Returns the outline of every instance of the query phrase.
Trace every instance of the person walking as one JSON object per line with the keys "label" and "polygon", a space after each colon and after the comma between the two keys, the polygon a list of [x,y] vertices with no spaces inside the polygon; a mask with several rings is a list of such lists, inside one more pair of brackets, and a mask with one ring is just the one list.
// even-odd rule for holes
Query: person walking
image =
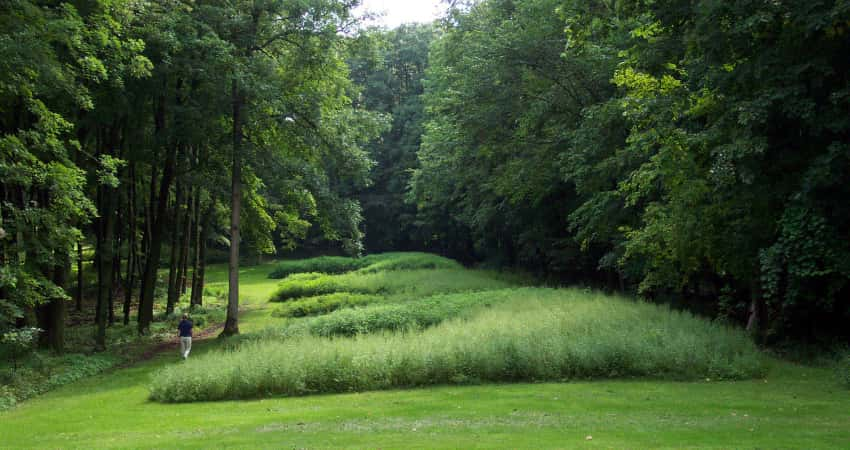
{"label": "person walking", "polygon": [[183,314],[182,319],[178,326],[180,342],[180,349],[181,355],[184,360],[187,359],[191,350],[192,342],[192,334],[193,324],[187,314]]}

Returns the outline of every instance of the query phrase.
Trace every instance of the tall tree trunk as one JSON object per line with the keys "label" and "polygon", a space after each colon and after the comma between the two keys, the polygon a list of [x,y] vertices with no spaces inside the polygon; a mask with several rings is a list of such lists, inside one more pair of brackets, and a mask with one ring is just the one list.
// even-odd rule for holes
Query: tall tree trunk
{"label": "tall tree trunk", "polygon": [[188,262],[190,246],[192,239],[193,221],[196,215],[195,210],[196,197],[195,192],[191,191],[186,203],[186,213],[184,221],[184,226],[181,243],[180,260],[177,281],[177,289],[178,297],[186,293],[186,289]]}
{"label": "tall tree trunk", "polygon": [[222,335],[227,336],[238,334],[239,288],[239,258],[240,242],[241,186],[242,116],[243,99],[238,88],[237,80],[233,78],[232,83],[232,137],[233,145],[231,207],[230,245],[229,264],[229,284],[227,314],[225,325]]}
{"label": "tall tree trunk", "polygon": [[115,215],[114,206],[115,189],[108,186],[102,186],[103,203],[101,212],[103,224],[102,228],[103,232],[98,257],[99,281],[96,342],[95,350],[101,351],[106,349],[106,330],[109,313],[110,300],[112,296],[113,276],[113,256]]}
{"label": "tall tree trunk", "polygon": [[126,281],[124,296],[123,311],[123,323],[125,326],[129,324],[133,288],[135,279],[136,237],[136,229],[135,190],[136,186],[135,167],[135,163],[131,162],[129,166],[128,202],[127,206],[128,216],[128,231],[127,236],[128,245],[127,258]]}
{"label": "tall tree trunk", "polygon": [[176,199],[174,205],[174,225],[172,230],[170,256],[169,272],[167,288],[167,295],[166,314],[172,314],[174,310],[174,306],[177,302],[179,297],[178,290],[178,277],[179,253],[181,249],[180,238],[180,231],[182,227],[183,214],[182,210],[183,198],[183,184],[179,178],[176,185]]}
{"label": "tall tree trunk", "polygon": [[[121,246],[122,240],[119,228],[114,225],[115,235],[112,259],[112,283],[110,286],[108,321],[109,327],[115,324],[115,296],[120,293],[122,283],[121,272]],[[120,222],[121,217],[118,208],[116,207],[117,216],[115,218],[116,222]],[[117,207],[118,199],[114,199]]]}
{"label": "tall tree trunk", "polygon": [[83,255],[82,242],[78,241],[76,245],[77,247],[77,286],[75,304],[76,302],[76,311],[81,313],[82,309],[83,287],[84,280],[83,267]]}
{"label": "tall tree trunk", "polygon": [[749,315],[746,329],[757,343],[763,343],[767,321],[767,314],[765,302],[761,292],[760,279],[757,275],[752,282],[750,291],[751,299],[749,309]]}
{"label": "tall tree trunk", "polygon": [[[48,304],[50,320],[49,327],[50,332],[48,336],[49,347],[55,352],[60,354],[64,353],[65,341],[65,323],[67,314],[66,302],[64,298],[55,298]],[[68,266],[69,259],[67,255],[64,255],[62,264],[54,267],[53,283],[60,287],[65,287],[67,283],[69,264]]]}
{"label": "tall tree trunk", "polygon": [[165,96],[162,95],[155,116],[155,121],[159,143],[166,148],[166,158],[159,190],[156,212],[151,211],[153,225],[150,232],[150,250],[145,262],[145,268],[142,279],[142,290],[140,296],[138,320],[138,330],[140,334],[149,334],[150,327],[153,317],[154,296],[156,277],[161,251],[161,246],[164,234],[165,220],[170,187],[174,177],[177,149],[175,145],[167,145],[164,135],[165,121]]}
{"label": "tall tree trunk", "polygon": [[196,245],[197,248],[195,270],[193,272],[193,281],[192,288],[191,305],[203,305],[203,293],[205,282],[205,274],[206,260],[207,244],[212,226],[212,219],[214,212],[214,203],[211,201],[202,215],[198,237]]}

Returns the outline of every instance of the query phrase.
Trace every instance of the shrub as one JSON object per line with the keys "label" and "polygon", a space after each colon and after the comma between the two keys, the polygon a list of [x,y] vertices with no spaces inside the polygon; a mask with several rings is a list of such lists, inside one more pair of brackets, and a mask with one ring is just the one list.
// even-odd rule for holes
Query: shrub
{"label": "shrub", "polygon": [[306,278],[292,277],[283,280],[271,297],[271,301],[286,301],[291,299],[329,294],[336,292],[346,292],[377,295],[385,295],[402,294],[421,297],[437,293],[445,293],[467,291],[477,291],[510,287],[512,283],[504,279],[499,273],[461,269],[423,270],[367,273],[350,273],[338,275],[312,275]]}
{"label": "shrub", "polygon": [[676,379],[742,379],[763,374],[765,365],[759,351],[742,331],[662,307],[573,290],[526,289],[515,291],[512,301],[487,309],[467,320],[451,320],[418,333],[387,333],[340,339],[304,336],[281,341],[273,339],[246,343],[236,351],[209,353],[178,367],[168,367],[155,374],[150,397],[156,401],[175,402],[265,397],[272,395],[295,395],[476,382],[533,381],[613,377],[656,377]]}

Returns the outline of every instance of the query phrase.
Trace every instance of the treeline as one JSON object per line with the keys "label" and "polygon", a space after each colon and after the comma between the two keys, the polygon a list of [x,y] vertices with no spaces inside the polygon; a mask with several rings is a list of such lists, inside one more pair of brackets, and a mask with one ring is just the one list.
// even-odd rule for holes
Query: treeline
{"label": "treeline", "polygon": [[358,253],[361,245],[360,207],[350,193],[367,183],[372,162],[361,146],[384,129],[385,117],[356,108],[350,99],[358,95],[344,60],[349,33],[358,22],[352,15],[353,0],[170,0],[164,1],[102,0],[11,0],[0,2],[0,330],[8,339],[40,327],[42,344],[61,352],[68,305],[83,309],[86,295],[96,296],[97,348],[105,348],[106,328],[118,320],[127,325],[135,312],[139,334],[150,331],[160,267],[169,269],[163,292],[169,314],[184,293],[191,291],[191,306],[203,302],[204,270],[210,246],[229,249],[230,279],[225,334],[237,333],[239,258],[294,248],[300,242]]}
{"label": "treeline", "polygon": [[[367,227],[374,227],[371,217],[391,217],[394,229],[410,229],[411,248],[434,250],[460,259],[523,267],[573,282],[594,283],[684,305],[745,325],[760,339],[846,337],[850,306],[850,126],[850,3],[843,1],[782,1],[485,0],[455,7],[435,30],[400,29],[386,34],[385,64],[360,79],[374,87],[372,101],[397,114],[389,140],[400,157],[373,145],[377,161],[401,161],[380,186],[392,210],[367,211]],[[426,70],[404,70],[423,67],[420,45],[431,41]],[[398,110],[423,119],[399,123]],[[414,75],[413,89],[400,83],[408,72]],[[395,55],[416,59],[414,64],[399,63]],[[366,239],[380,250],[389,245]],[[391,96],[380,89],[390,85]]]}

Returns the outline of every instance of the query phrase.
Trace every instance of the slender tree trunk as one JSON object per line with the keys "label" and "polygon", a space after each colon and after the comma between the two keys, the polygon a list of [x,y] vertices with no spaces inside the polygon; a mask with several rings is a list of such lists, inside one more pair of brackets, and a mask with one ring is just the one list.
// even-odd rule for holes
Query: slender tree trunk
{"label": "slender tree trunk", "polygon": [[167,146],[164,138],[165,118],[165,99],[163,94],[160,98],[160,104],[155,115],[155,119],[159,144],[165,146],[167,150],[166,159],[160,186],[156,212],[151,211],[152,215],[151,219],[153,223],[151,227],[150,251],[146,259],[139,305],[138,328],[140,334],[148,334],[153,317],[154,295],[157,269],[161,253],[161,245],[163,239],[169,192],[174,176],[174,168],[176,161],[177,148],[173,145]]}
{"label": "slender tree trunk", "polygon": [[[48,304],[50,321],[49,328],[51,331],[48,337],[49,347],[55,352],[59,354],[64,353],[65,341],[65,324],[67,313],[66,302],[64,298],[55,298]],[[69,263],[68,255],[63,256],[63,263],[54,267],[53,283],[60,287],[65,287],[67,283]]]}
{"label": "slender tree trunk", "polygon": [[186,203],[186,213],[184,221],[184,226],[181,243],[180,260],[177,281],[177,288],[178,302],[180,296],[186,292],[188,262],[190,246],[192,239],[193,222],[195,215],[195,193],[191,191]]}
{"label": "slender tree trunk", "polygon": [[[115,230],[115,235],[112,262],[112,283],[110,286],[108,323],[111,327],[115,322],[115,295],[120,293],[122,283],[121,272],[121,246],[122,240],[120,232],[120,228],[116,228],[116,225],[112,225]],[[114,219],[118,222],[120,222],[120,214]],[[117,207],[115,212],[118,212]]]}
{"label": "slender tree trunk", "polygon": [[214,212],[214,203],[211,201],[202,215],[200,230],[197,243],[197,253],[196,266],[193,275],[193,279],[191,305],[203,305],[203,292],[205,284],[205,272],[206,262],[207,244],[212,226],[212,220]]}
{"label": "slender tree trunk", "polygon": [[752,282],[750,292],[751,298],[749,310],[749,316],[746,329],[757,343],[762,343],[764,340],[765,330],[767,322],[767,314],[765,302],[761,292],[760,279],[757,275]]}
{"label": "slender tree trunk", "polygon": [[178,277],[179,253],[181,249],[180,238],[180,231],[182,227],[183,214],[181,210],[183,205],[183,183],[178,178],[176,188],[176,199],[174,205],[174,225],[172,230],[170,256],[169,272],[167,292],[166,314],[172,314],[174,310],[174,306],[178,300]]}
{"label": "slender tree trunk", "polygon": [[76,245],[77,245],[77,286],[75,304],[76,302],[76,311],[81,313],[82,309],[83,287],[84,280],[83,267],[83,255],[82,242],[78,241]]}
{"label": "slender tree trunk", "polygon": [[135,170],[135,163],[131,162],[129,166],[129,175],[127,211],[128,219],[127,248],[128,246],[127,257],[126,282],[124,296],[123,311],[123,323],[125,326],[129,324],[131,308],[132,293],[135,280],[135,272],[136,234],[135,187],[136,183]]}
{"label": "slender tree trunk", "polygon": [[229,289],[228,294],[227,317],[222,335],[227,336],[238,334],[239,288],[239,261],[240,239],[241,188],[242,118],[243,100],[235,77],[232,81],[232,95],[233,107],[232,118],[233,122],[232,135],[233,144],[232,149],[233,154],[231,202],[230,251],[229,260]]}
{"label": "slender tree trunk", "polygon": [[99,277],[99,282],[96,341],[95,350],[101,351],[106,349],[106,330],[109,313],[110,301],[112,296],[113,276],[113,244],[115,217],[113,205],[115,196],[114,189],[108,186],[102,186],[103,203],[101,212],[103,225],[103,234],[98,257]]}

